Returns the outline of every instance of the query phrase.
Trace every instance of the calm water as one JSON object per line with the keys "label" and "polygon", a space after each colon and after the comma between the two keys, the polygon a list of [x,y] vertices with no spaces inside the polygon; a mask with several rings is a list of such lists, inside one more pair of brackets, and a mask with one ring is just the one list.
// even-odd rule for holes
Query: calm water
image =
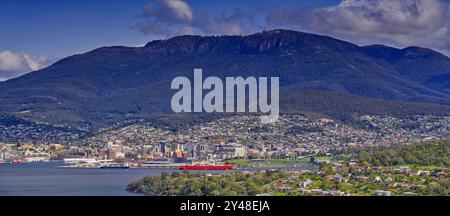
{"label": "calm water", "polygon": [[[12,196],[16,195],[21,196],[36,196],[40,195],[45,196],[59,195],[64,196],[135,196],[140,194],[130,193],[126,191],[126,186],[133,181],[148,176],[159,176],[164,171],[171,173],[179,170],[171,169],[76,169],[65,169],[56,167],[63,165],[62,163],[24,163],[20,164],[0,164],[0,196]],[[311,169],[311,167],[297,167],[293,168],[279,167],[272,167],[278,169]],[[252,168],[247,171],[255,171],[269,168]],[[211,173],[220,173],[225,171],[207,171]]]}
{"label": "calm water", "polygon": [[0,196],[13,195],[61,195],[76,196],[81,195],[92,196],[96,195],[103,196],[132,196],[137,194],[126,192],[126,187],[130,182],[146,176],[159,176],[162,171],[172,172],[177,170],[132,169],[123,170],[105,169],[65,169],[57,168],[62,163],[24,163],[20,164],[0,164]]}

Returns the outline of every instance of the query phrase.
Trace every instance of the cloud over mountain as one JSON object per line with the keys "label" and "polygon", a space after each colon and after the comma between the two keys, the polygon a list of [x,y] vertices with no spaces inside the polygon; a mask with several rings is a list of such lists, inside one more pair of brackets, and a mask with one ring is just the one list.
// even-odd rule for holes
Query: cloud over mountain
{"label": "cloud over mountain", "polygon": [[429,47],[450,53],[450,6],[442,1],[438,0],[404,0],[400,1],[378,0],[346,0],[335,6],[317,10],[313,15],[311,27],[320,31],[326,33],[356,42],[365,44],[372,43],[389,43],[399,46],[420,46]]}
{"label": "cloud over mountain", "polygon": [[208,12],[192,8],[185,0],[155,0],[144,7],[144,11],[136,27],[141,33],[159,36],[168,37],[182,34],[187,35],[197,34],[208,35],[219,34],[232,35],[236,35],[248,33],[251,25],[249,25],[253,19],[253,15],[237,9],[227,14],[213,15],[209,14]]}
{"label": "cloud over mountain", "polygon": [[51,62],[52,61],[44,57],[35,56],[27,54],[17,53],[8,50],[6,51],[0,51],[0,81],[2,81],[16,77],[24,74],[29,72],[38,70],[50,65]]}
{"label": "cloud over mountain", "polygon": [[270,10],[265,16],[265,21],[273,27],[282,26],[314,32],[329,35],[363,45],[376,44],[385,44],[400,47],[417,46],[431,48],[441,52],[450,56],[450,5],[441,0],[403,0],[399,1],[385,0],[343,0],[337,5],[325,8],[311,9],[299,7],[297,8],[275,8]]}
{"label": "cloud over mountain", "polygon": [[382,44],[400,47],[417,46],[431,48],[450,56],[450,5],[442,0],[403,0],[399,1],[385,0],[344,0],[333,6],[322,8],[311,8],[300,5],[288,7],[274,6],[266,8],[257,13],[253,11],[238,9],[225,13],[213,15],[198,8],[194,8],[184,0],[155,0],[146,6],[139,22],[136,27],[140,32],[156,36],[168,37],[181,34],[190,35],[194,34],[203,35],[238,35],[251,33],[261,30],[262,25],[269,28],[288,28],[324,34],[350,41],[361,45]]}

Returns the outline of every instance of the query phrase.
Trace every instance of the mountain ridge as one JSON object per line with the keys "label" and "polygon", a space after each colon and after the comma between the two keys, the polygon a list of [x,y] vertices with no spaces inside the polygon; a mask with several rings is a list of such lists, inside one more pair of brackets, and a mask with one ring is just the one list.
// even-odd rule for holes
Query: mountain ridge
{"label": "mountain ridge", "polygon": [[[170,114],[170,97],[175,92],[170,89],[170,81],[177,76],[185,76],[192,78],[194,68],[203,68],[204,76],[217,76],[221,78],[228,76],[280,77],[280,88],[282,92],[304,91],[332,92],[369,99],[398,101],[413,107],[415,103],[426,104],[441,104],[439,110],[444,109],[450,104],[450,88],[446,77],[450,75],[450,58],[429,49],[413,47],[401,49],[378,45],[370,46],[360,46],[330,37],[288,30],[277,29],[245,36],[179,36],[165,40],[154,40],[141,47],[110,46],[98,48],[86,53],[70,56],[61,60],[46,68],[17,78],[0,83],[0,111],[30,120],[71,125],[81,124],[96,127],[107,125],[130,118],[145,118],[161,114]],[[285,104],[280,104],[282,110]]]}

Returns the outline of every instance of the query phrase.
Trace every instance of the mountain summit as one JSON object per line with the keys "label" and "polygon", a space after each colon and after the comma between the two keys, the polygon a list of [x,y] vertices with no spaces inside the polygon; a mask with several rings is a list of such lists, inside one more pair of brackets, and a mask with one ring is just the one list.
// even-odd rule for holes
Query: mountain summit
{"label": "mountain summit", "polygon": [[[364,101],[400,111],[405,110],[405,114],[431,111],[444,112],[450,103],[450,59],[440,53],[427,49],[415,47],[399,49],[378,45],[364,47],[325,36],[280,29],[262,32],[246,36],[180,36],[165,40],[157,40],[150,42],[143,47],[103,47],[86,53],[65,58],[48,67],[5,82],[0,83],[0,110],[5,113],[33,121],[76,126],[100,127],[132,118],[139,118],[171,113],[170,102],[173,92],[170,88],[170,81],[177,76],[185,76],[192,78],[194,68],[203,68],[204,77],[211,76],[225,77],[232,76],[280,77],[281,101],[281,109],[299,111],[332,113],[336,110],[325,110],[327,103],[335,103],[350,107],[359,101]],[[369,112],[376,107],[360,106],[360,109],[348,109],[349,112]],[[288,95],[289,101],[284,100],[282,95]],[[425,104],[437,104],[427,108]],[[340,97],[340,101],[329,101]],[[313,100],[316,106],[310,106]],[[303,110],[309,106],[310,110]]]}

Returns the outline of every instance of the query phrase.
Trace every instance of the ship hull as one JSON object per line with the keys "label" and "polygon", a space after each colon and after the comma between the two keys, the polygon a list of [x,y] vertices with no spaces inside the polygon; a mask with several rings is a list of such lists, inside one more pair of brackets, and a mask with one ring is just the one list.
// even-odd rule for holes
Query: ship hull
{"label": "ship hull", "polygon": [[230,165],[222,165],[218,166],[210,165],[195,165],[191,166],[182,166],[178,169],[183,170],[231,170],[233,167]]}
{"label": "ship hull", "polygon": [[128,169],[130,168],[125,166],[123,167],[107,167],[103,166],[99,168],[102,169]]}

